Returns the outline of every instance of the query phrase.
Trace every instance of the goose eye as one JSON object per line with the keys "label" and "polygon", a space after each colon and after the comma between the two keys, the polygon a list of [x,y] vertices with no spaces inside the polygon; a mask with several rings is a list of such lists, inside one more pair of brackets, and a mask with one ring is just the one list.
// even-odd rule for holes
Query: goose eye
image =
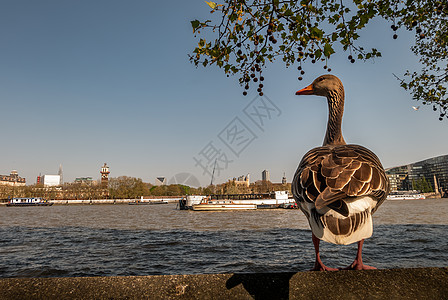
{"label": "goose eye", "polygon": [[320,77],[318,81],[320,82],[324,80],[323,76],[321,79]]}

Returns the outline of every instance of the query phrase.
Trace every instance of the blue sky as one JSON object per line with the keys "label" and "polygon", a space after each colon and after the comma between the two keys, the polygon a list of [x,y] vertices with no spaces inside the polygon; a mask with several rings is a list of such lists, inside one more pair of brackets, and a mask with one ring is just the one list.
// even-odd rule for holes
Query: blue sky
{"label": "blue sky", "polygon": [[[250,173],[252,181],[260,179],[264,168],[270,171],[272,181],[279,182],[284,172],[290,181],[303,154],[312,147],[321,145],[325,131],[327,114],[325,99],[313,96],[294,96],[295,92],[326,71],[321,66],[305,65],[304,81],[298,82],[296,67],[287,69],[279,62],[264,69],[266,103],[275,108],[260,126],[245,113],[261,102],[254,88],[244,97],[236,76],[228,78],[219,68],[196,68],[187,59],[197,42],[192,33],[190,20],[209,18],[209,7],[202,1],[76,1],[56,0],[28,1],[2,1],[0,12],[0,116],[2,124],[1,137],[0,174],[7,174],[14,169],[32,185],[39,174],[57,174],[59,163],[63,165],[65,182],[89,175],[97,180],[102,163],[108,162],[112,177],[131,176],[153,183],[157,176],[172,177],[180,173],[190,173],[203,185],[208,184],[215,156],[220,158],[214,182],[223,182],[230,178]],[[440,122],[430,106],[421,106],[420,111],[414,111],[411,96],[399,86],[393,75],[418,68],[418,60],[409,50],[413,36],[400,29],[398,40],[393,40],[390,24],[377,20],[364,31],[365,37],[361,41],[365,48],[377,47],[384,56],[372,62],[350,64],[345,53],[337,53],[329,62],[332,72],[343,80],[346,93],[346,105],[343,124],[344,137],[347,142],[364,145],[377,153],[386,168],[448,153],[447,122]],[[246,128],[246,135],[231,141],[228,134],[235,128]],[[196,163],[195,159],[207,166],[207,173]]]}

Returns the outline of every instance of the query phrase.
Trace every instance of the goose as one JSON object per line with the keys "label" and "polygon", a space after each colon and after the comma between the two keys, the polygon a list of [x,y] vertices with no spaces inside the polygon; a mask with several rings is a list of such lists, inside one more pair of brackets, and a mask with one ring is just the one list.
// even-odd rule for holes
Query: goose
{"label": "goose", "polygon": [[335,244],[347,245],[357,242],[358,247],[356,257],[352,264],[344,269],[376,269],[362,263],[362,249],[365,239],[369,238],[373,232],[372,215],[385,200],[389,190],[389,182],[379,159],[373,152],[363,146],[346,143],[343,137],[341,128],[344,106],[344,88],[340,78],[329,74],[321,76],[314,80],[312,84],[296,92],[296,95],[314,95],[326,97],[328,102],[329,114],[325,138],[322,146],[312,149],[306,153],[300,162],[292,182],[292,192],[295,200],[301,210],[307,218],[312,232],[312,240],[315,251],[315,262],[313,270],[327,271],[340,270],[325,266],[320,258],[319,245],[321,240]]}

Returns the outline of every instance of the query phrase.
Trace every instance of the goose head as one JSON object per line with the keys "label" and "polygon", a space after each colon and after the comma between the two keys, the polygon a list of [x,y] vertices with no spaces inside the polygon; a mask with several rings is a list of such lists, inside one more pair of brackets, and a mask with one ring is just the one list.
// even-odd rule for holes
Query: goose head
{"label": "goose head", "polygon": [[312,84],[296,92],[296,95],[314,95],[323,96],[328,98],[335,93],[340,93],[341,89],[343,92],[343,86],[341,80],[335,76],[330,74],[326,74],[318,77],[314,80]]}
{"label": "goose head", "polygon": [[296,95],[317,95],[326,97],[328,102],[329,114],[327,125],[327,130],[323,145],[341,145],[345,144],[342,134],[341,128],[344,106],[344,88],[340,79],[334,75],[326,74],[315,79],[312,84],[296,92]]}

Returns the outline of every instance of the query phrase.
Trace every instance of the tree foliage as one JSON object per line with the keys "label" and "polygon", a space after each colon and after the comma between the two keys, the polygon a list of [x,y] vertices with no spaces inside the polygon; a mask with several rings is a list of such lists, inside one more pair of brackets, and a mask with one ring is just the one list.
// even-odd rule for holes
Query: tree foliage
{"label": "tree foliage", "polygon": [[191,23],[195,36],[201,35],[197,45],[189,59],[197,66],[217,65],[228,75],[234,74],[239,75],[239,82],[247,90],[252,85],[256,85],[258,93],[263,96],[263,69],[276,60],[281,60],[287,66],[297,65],[300,81],[305,73],[306,63],[321,64],[326,71],[331,72],[329,61],[338,49],[348,52],[348,58],[353,64],[357,60],[363,61],[382,56],[376,48],[365,49],[358,41],[362,31],[374,17],[380,17],[391,23],[391,28],[394,32],[393,39],[397,38],[397,31],[401,28],[415,32],[415,43],[410,50],[420,58],[421,70],[403,70],[403,76],[397,76],[401,86],[410,92],[414,99],[426,105],[432,105],[434,110],[439,112],[441,121],[447,115],[448,47],[448,3],[444,0],[355,0],[351,1],[333,0],[304,0],[300,1],[260,0],[247,1],[241,0],[221,0],[221,3],[208,2],[214,20],[193,20]]}
{"label": "tree foliage", "polygon": [[116,178],[111,178],[109,181],[109,194],[111,198],[116,199],[132,199],[141,197],[143,195],[149,195],[149,188],[147,184],[142,181],[142,179],[138,178],[131,177],[125,176],[121,176]]}
{"label": "tree foliage", "polygon": [[431,184],[427,181],[425,177],[424,176],[415,181],[413,178],[412,183],[412,189],[420,191],[424,193],[434,192],[434,190]]}

